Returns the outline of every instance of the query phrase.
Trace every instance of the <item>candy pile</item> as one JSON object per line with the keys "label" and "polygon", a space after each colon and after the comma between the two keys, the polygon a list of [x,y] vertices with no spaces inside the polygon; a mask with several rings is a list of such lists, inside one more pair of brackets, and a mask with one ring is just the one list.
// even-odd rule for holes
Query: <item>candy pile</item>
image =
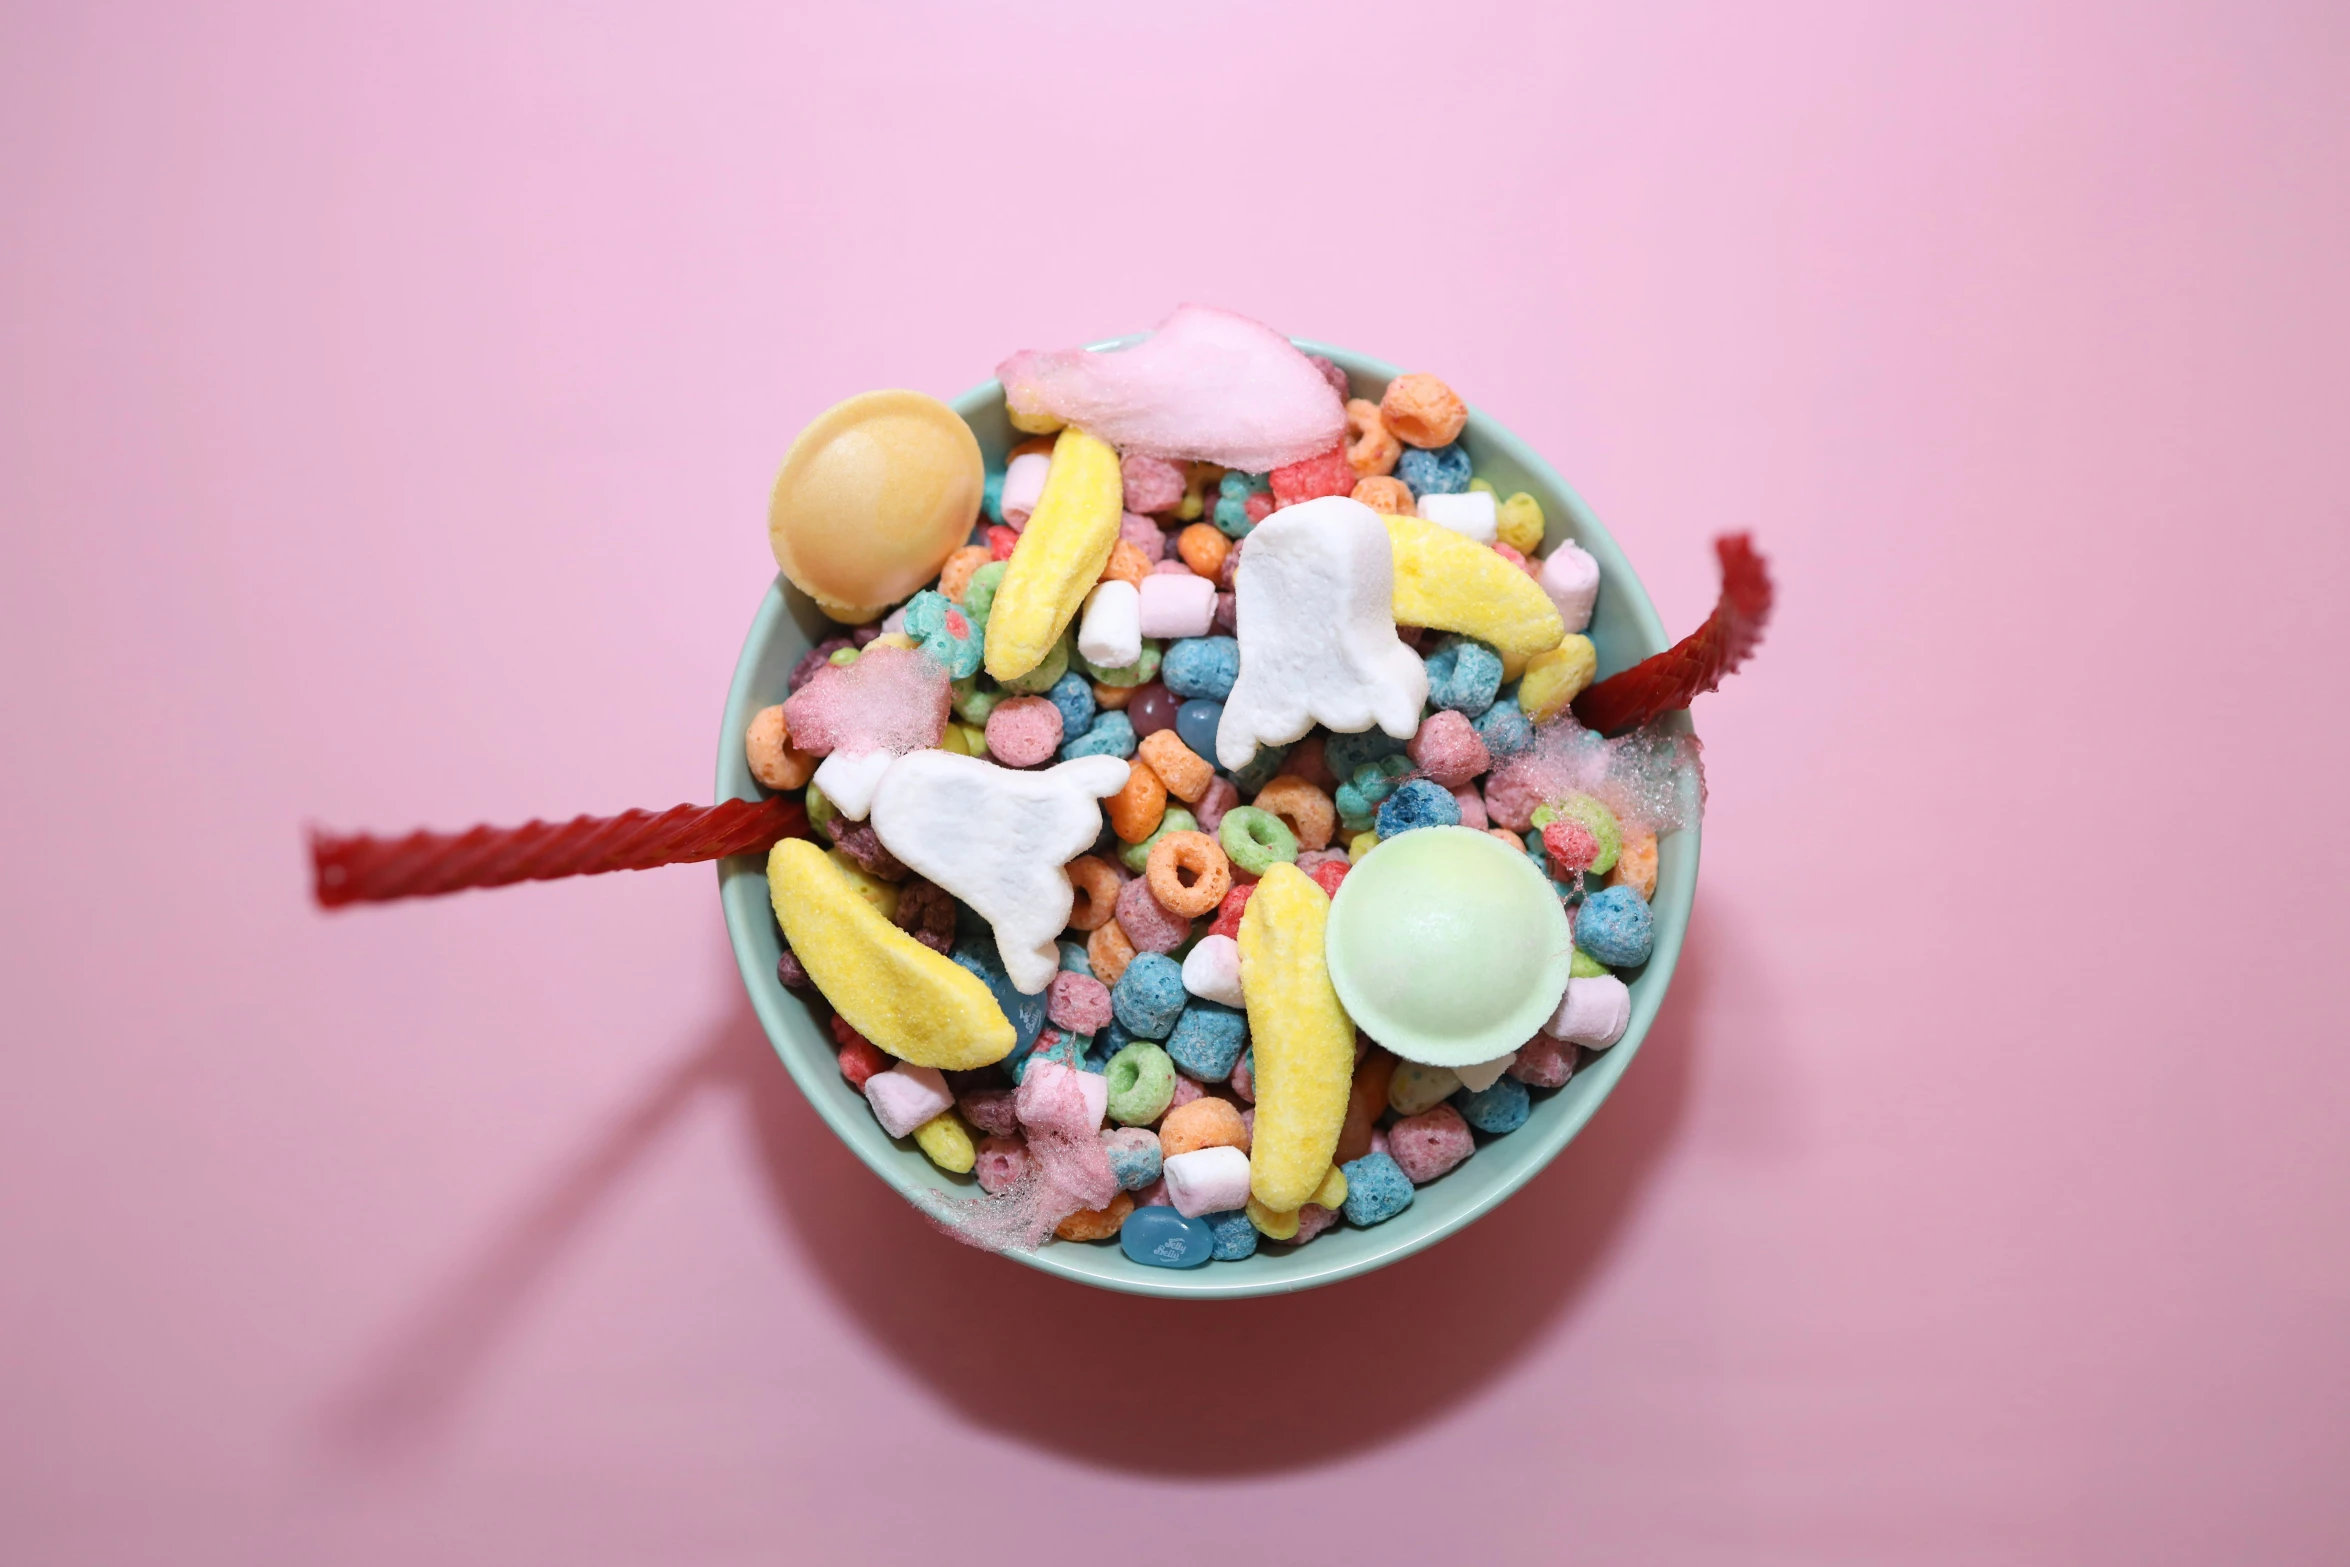
{"label": "candy pile", "polygon": [[776,844],[768,876],[785,947],[778,979],[829,1004],[840,1069],[885,1129],[978,1189],[923,1198],[933,1217],[965,1240],[999,1249],[1115,1238],[1138,1264],[1187,1268],[1392,1218],[1489,1138],[1514,1132],[1584,1057],[1623,1036],[1632,1001],[1621,977],[1649,958],[1659,835],[1693,824],[1703,803],[1695,740],[1648,730],[1604,740],[1569,711],[1595,674],[1596,561],[1570,541],[1543,553],[1545,516],[1531,495],[1498,496],[1460,443],[1468,410],[1434,375],[1401,375],[1373,399],[1269,329],[1227,313],[1186,306],[1133,349],[1017,354],[998,371],[1022,442],[983,483],[984,516],[960,546],[910,562],[903,544],[856,580],[927,583],[894,608],[827,612],[873,619],[816,645],[745,737],[751,771],[771,791],[801,791],[816,838]]}

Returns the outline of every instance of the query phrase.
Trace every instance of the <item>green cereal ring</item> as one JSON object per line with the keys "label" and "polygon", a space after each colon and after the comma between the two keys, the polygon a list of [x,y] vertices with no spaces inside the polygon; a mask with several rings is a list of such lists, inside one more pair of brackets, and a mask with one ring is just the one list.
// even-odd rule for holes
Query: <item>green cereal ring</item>
{"label": "green cereal ring", "polygon": [[838,814],[838,809],[812,781],[805,788],[804,807],[812,829],[829,842],[833,840],[832,823]]}
{"label": "green cereal ring", "polygon": [[1276,862],[1295,862],[1299,848],[1294,834],[1276,815],[1250,805],[1227,810],[1219,826],[1218,841],[1237,870],[1260,877]]}
{"label": "green cereal ring", "polygon": [[1134,874],[1141,875],[1146,872],[1150,852],[1161,839],[1174,832],[1199,830],[1196,816],[1181,806],[1170,804],[1165,810],[1160,826],[1141,842],[1129,845],[1121,844],[1118,851],[1119,860]]}
{"label": "green cereal ring", "polygon": [[1007,694],[1032,695],[1045,693],[1068,671],[1071,654],[1071,632],[1065,631],[1039,663],[1026,674],[1000,681],[1002,688]]}
{"label": "green cereal ring", "polygon": [[1008,561],[990,561],[973,572],[964,592],[962,604],[965,613],[976,627],[984,629],[990,614],[994,597],[1008,569]]}
{"label": "green cereal ring", "polygon": [[1161,657],[1160,644],[1145,638],[1140,656],[1135,663],[1117,668],[1104,668],[1078,655],[1075,661],[1078,667],[1092,679],[1102,684],[1114,687],[1134,687],[1149,681],[1158,673]]}
{"label": "green cereal ring", "polygon": [[1149,1041],[1136,1041],[1125,1046],[1110,1058],[1105,1068],[1109,1091],[1107,1113],[1112,1120],[1124,1126],[1149,1125],[1167,1110],[1175,1091],[1175,1071],[1171,1058],[1161,1046]]}
{"label": "green cereal ring", "polygon": [[990,713],[1004,698],[1004,693],[992,688],[980,689],[978,674],[954,682],[950,688],[953,708],[957,716],[965,722],[977,726],[984,726]]}
{"label": "green cereal ring", "polygon": [[1573,950],[1570,969],[1570,978],[1593,978],[1607,976],[1611,971],[1578,946]]}
{"label": "green cereal ring", "polygon": [[1576,793],[1555,805],[1539,807],[1532,813],[1531,822],[1536,831],[1561,817],[1579,822],[1591,831],[1598,845],[1598,857],[1587,870],[1593,876],[1604,875],[1616,866],[1622,847],[1621,829],[1612,811],[1600,801],[1588,794]]}

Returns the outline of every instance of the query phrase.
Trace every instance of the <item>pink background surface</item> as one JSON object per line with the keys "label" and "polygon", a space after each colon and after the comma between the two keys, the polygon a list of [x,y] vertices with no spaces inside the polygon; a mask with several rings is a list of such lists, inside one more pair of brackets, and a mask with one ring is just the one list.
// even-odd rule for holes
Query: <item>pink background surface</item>
{"label": "pink background surface", "polygon": [[[0,1558],[37,1563],[1433,1560],[1783,1563],[2337,1563],[2350,1558],[2350,1181],[2345,1180],[2343,576],[2350,565],[2350,11],[2318,4],[1685,7],[939,4],[824,7],[10,5],[0,17],[0,627],[9,669],[6,1090],[0,1092]],[[1185,1310],[1080,1292],[939,1241],[822,1134],[750,1022],[701,868],[323,918],[303,901],[303,823],[394,828],[706,799],[725,677],[767,576],[763,497],[788,436],[823,405],[875,384],[957,392],[1011,349],[1134,330],[1190,297],[1444,374],[1547,451],[1615,530],[1678,630],[1712,600],[1711,533],[1754,527],[1784,581],[1781,618],[1757,666],[1699,709],[1715,789],[1697,921],[1669,1009],[1618,1098],[1527,1193],[1463,1238],[1366,1282],[1300,1299]]]}

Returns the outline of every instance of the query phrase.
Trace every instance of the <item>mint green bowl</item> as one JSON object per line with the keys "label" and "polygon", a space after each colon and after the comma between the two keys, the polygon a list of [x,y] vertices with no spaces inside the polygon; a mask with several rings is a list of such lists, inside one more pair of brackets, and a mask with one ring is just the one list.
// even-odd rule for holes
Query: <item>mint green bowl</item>
{"label": "mint green bowl", "polygon": [[[1201,1299],[1246,1297],[1307,1289],[1365,1274],[1433,1244],[1490,1211],[1540,1171],[1584,1126],[1630,1067],[1670,985],[1686,933],[1696,882],[1700,833],[1694,828],[1661,839],[1653,957],[1630,986],[1634,1005],[1625,1037],[1557,1091],[1540,1095],[1528,1123],[1515,1133],[1489,1140],[1462,1166],[1418,1192],[1412,1205],[1396,1218],[1367,1230],[1340,1225],[1293,1253],[1266,1246],[1247,1260],[1180,1271],[1143,1267],[1128,1260],[1116,1243],[1049,1243],[1016,1261],[1084,1284],[1143,1295]],[[769,904],[762,859],[736,856],[720,866],[721,898],[732,944],[751,1003],[776,1051],[816,1110],[867,1166],[903,1194],[923,1185],[978,1195],[974,1182],[939,1171],[907,1140],[890,1139],[836,1068],[834,1042],[807,1005],[776,981],[779,935]],[[1478,472],[1505,495],[1523,489],[1541,502],[1548,524],[1546,547],[1570,537],[1598,559],[1603,584],[1591,628],[1603,677],[1664,649],[1669,640],[1643,588],[1609,535],[1566,483],[1526,445],[1488,416],[1473,410],[1463,437]],[[758,798],[762,792],[747,771],[741,739],[753,714],[787,695],[787,675],[801,655],[833,629],[812,604],[778,577],[756,611],[734,674],[721,727],[715,798]],[[1009,426],[999,383],[990,381],[953,401],[974,430],[991,469],[1000,469],[1018,436]],[[1375,398],[1398,370],[1382,362],[1301,339],[1300,348],[1331,358],[1347,370],[1356,394]],[[1686,713],[1666,721],[1686,730]]]}

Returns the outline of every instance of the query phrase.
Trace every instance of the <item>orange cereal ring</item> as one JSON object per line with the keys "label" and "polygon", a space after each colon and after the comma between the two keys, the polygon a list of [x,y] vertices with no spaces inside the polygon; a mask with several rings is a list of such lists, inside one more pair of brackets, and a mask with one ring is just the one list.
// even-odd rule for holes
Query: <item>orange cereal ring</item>
{"label": "orange cereal ring", "polygon": [[1360,479],[1351,493],[1352,498],[1378,512],[1408,516],[1415,513],[1416,502],[1409,488],[1400,480],[1391,477],[1376,476]]}
{"label": "orange cereal ring", "polygon": [[1115,833],[1125,843],[1140,843],[1156,830],[1164,816],[1167,794],[1165,784],[1146,762],[1139,760],[1131,765],[1127,783],[1105,801],[1106,812]]}
{"label": "orange cereal ring", "polygon": [[1178,555],[1194,574],[1214,580],[1218,574],[1230,549],[1230,540],[1218,529],[1209,523],[1193,523],[1179,532],[1176,541]]}
{"label": "orange cereal ring", "polygon": [[1060,1221],[1054,1232],[1059,1239],[1070,1241],[1089,1241],[1109,1239],[1118,1233],[1125,1219],[1133,1210],[1135,1204],[1131,1193],[1119,1190],[1105,1208],[1079,1211]]}
{"label": "orange cereal ring", "polygon": [[1617,864],[1608,874],[1608,885],[1628,887],[1646,901],[1653,901],[1658,875],[1658,850],[1656,834],[1645,829],[1624,828]]}
{"label": "orange cereal ring", "polygon": [[1215,839],[1199,831],[1178,831],[1160,837],[1149,854],[1146,869],[1151,897],[1170,913],[1189,919],[1207,914],[1219,905],[1232,885],[1229,859]]}
{"label": "orange cereal ring", "polygon": [[784,707],[777,705],[760,710],[747,729],[745,739],[746,760],[750,771],[760,784],[772,790],[796,789],[808,783],[819,759],[790,745]]}
{"label": "orange cereal ring", "polygon": [[1017,444],[1007,454],[1007,466],[1010,461],[1026,455],[1041,455],[1049,458],[1054,453],[1055,437],[1050,435],[1032,437]]}
{"label": "orange cereal ring", "polygon": [[1114,986],[1137,951],[1113,917],[1092,931],[1085,946],[1094,977],[1106,986]]}
{"label": "orange cereal ring", "polygon": [[1269,781],[1254,799],[1255,806],[1281,819],[1295,836],[1301,852],[1327,848],[1336,827],[1335,806],[1330,796],[1304,779],[1291,774],[1284,774]]}
{"label": "orange cereal ring", "polygon": [[1195,803],[1203,797],[1214,781],[1214,768],[1184,744],[1175,729],[1169,728],[1153,732],[1139,743],[1138,755],[1160,779],[1168,793],[1188,803]]}
{"label": "orange cereal ring", "polygon": [[1152,571],[1152,564],[1137,545],[1121,537],[1114,545],[1101,575],[1101,580],[1121,580],[1137,585]]}
{"label": "orange cereal ring", "polygon": [[1401,445],[1385,424],[1378,404],[1360,398],[1349,400],[1345,406],[1349,435],[1346,458],[1353,471],[1361,478],[1386,476],[1391,473],[1401,454]]}
{"label": "orange cereal ring", "polygon": [[1467,411],[1464,403],[1444,381],[1432,375],[1419,373],[1398,377],[1388,386],[1378,408],[1387,429],[1401,441],[1420,448],[1443,447],[1458,437],[1466,423]]}
{"label": "orange cereal ring", "polygon": [[965,545],[949,555],[939,577],[938,591],[947,598],[959,604],[974,572],[991,559],[991,551],[984,545]]}
{"label": "orange cereal ring", "polygon": [[1098,707],[1104,710],[1119,710],[1125,708],[1140,688],[1111,686],[1096,681],[1092,688]]}
{"label": "orange cereal ring", "polygon": [[1250,1145],[1249,1131],[1237,1108],[1227,1100],[1212,1096],[1204,1096],[1171,1109],[1160,1123],[1159,1136],[1163,1156],[1170,1157],[1208,1147],[1230,1146],[1246,1151]]}
{"label": "orange cereal ring", "polygon": [[1065,869],[1076,897],[1068,925],[1078,930],[1095,931],[1111,919],[1124,878],[1115,866],[1099,856],[1088,855],[1069,862]]}

